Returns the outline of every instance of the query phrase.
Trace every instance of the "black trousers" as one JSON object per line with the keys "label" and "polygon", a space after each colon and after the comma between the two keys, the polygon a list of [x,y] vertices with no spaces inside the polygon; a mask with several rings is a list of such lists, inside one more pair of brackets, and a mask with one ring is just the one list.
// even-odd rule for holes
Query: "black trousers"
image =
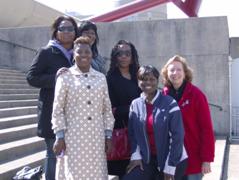
{"label": "black trousers", "polygon": [[108,171],[109,174],[112,175],[117,175],[119,178],[120,180],[126,173],[126,167],[128,166],[129,162],[129,160],[118,160],[116,161],[107,161]]}
{"label": "black trousers", "polygon": [[[152,156],[149,164],[143,163],[143,171],[138,167],[134,168],[130,173],[125,175],[122,179],[125,180],[164,180],[164,174],[162,171],[158,171],[157,167],[158,165],[157,160],[155,156],[154,157]],[[187,159],[181,162],[180,162],[176,168],[175,177],[174,175],[174,180],[182,180],[184,174],[187,166]]]}

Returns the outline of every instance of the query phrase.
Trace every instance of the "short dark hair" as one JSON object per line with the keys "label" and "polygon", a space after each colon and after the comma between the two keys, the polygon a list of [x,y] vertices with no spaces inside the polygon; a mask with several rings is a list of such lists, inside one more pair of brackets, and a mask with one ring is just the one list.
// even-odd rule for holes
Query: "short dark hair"
{"label": "short dark hair", "polygon": [[125,44],[130,46],[131,52],[132,64],[130,66],[130,71],[131,75],[136,76],[139,66],[139,57],[137,51],[135,47],[131,42],[124,40],[119,40],[113,48],[112,47],[110,62],[110,68],[108,72],[108,74],[113,73],[117,68],[117,61],[119,49],[120,45]]}
{"label": "short dark hair", "polygon": [[79,34],[79,36],[82,36],[82,33],[85,31],[87,31],[91,29],[92,30],[95,32],[96,38],[95,42],[92,44],[91,48],[93,53],[93,57],[99,56],[98,55],[98,51],[97,46],[99,42],[99,39],[97,31],[97,26],[95,25],[96,24],[90,21],[82,21],[79,26],[78,28]]}
{"label": "short dark hair", "polygon": [[71,17],[70,16],[62,15],[64,16],[60,16],[55,19],[51,27],[52,31],[51,39],[56,39],[56,34],[58,30],[58,28],[61,22],[65,20],[68,21],[69,21],[73,24],[75,33],[75,40],[78,36],[78,30],[76,21]]}
{"label": "short dark hair", "polygon": [[145,77],[146,76],[150,74],[154,74],[152,75],[157,79],[159,79],[160,74],[158,70],[153,66],[149,65],[144,65],[146,66],[141,66],[138,71],[137,75],[137,79],[139,80],[143,80]]}

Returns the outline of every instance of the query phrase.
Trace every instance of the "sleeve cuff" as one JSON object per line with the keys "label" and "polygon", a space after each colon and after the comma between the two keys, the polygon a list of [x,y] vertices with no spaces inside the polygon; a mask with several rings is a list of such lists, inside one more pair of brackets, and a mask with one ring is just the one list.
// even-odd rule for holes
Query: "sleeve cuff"
{"label": "sleeve cuff", "polygon": [[142,157],[139,150],[139,146],[137,146],[136,151],[132,154],[130,159],[131,161],[134,160],[138,160],[142,159]]}
{"label": "sleeve cuff", "polygon": [[105,132],[105,137],[109,139],[113,138],[112,137],[112,130],[106,129]]}
{"label": "sleeve cuff", "polygon": [[169,153],[166,160],[165,165],[163,172],[167,174],[174,175],[175,175],[176,167],[177,166],[170,166],[168,160],[169,162],[169,159],[170,153]]}
{"label": "sleeve cuff", "polygon": [[57,131],[55,135],[56,135],[56,139],[63,139],[65,137],[64,130],[59,130],[61,131]]}
{"label": "sleeve cuff", "polygon": [[166,164],[163,172],[167,174],[174,175],[175,175],[175,173],[176,167],[174,166],[170,166],[167,164]]}

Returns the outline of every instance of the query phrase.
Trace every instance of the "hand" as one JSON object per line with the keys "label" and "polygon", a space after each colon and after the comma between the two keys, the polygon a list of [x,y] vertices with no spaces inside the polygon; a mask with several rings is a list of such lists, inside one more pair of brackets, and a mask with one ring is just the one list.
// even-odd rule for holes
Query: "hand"
{"label": "hand", "polygon": [[164,180],[174,180],[174,176],[170,174],[164,173]]}
{"label": "hand", "polygon": [[105,139],[105,151],[106,153],[110,153],[112,150],[113,145],[112,144],[112,139],[106,138]]}
{"label": "hand", "polygon": [[112,113],[115,114],[116,111],[116,107],[113,107],[112,109]]}
{"label": "hand", "polygon": [[56,74],[56,78],[57,78],[62,74],[68,71],[68,68],[64,67],[63,67],[59,69]]}
{"label": "hand", "polygon": [[60,155],[62,152],[66,150],[65,140],[62,138],[60,139],[56,139],[54,145],[53,146],[53,150],[56,155]]}
{"label": "hand", "polygon": [[129,165],[127,167],[127,173],[131,172],[135,167],[140,166],[140,168],[143,172],[143,169],[144,171],[143,166],[141,158],[140,160],[134,160],[130,161]]}
{"label": "hand", "polygon": [[202,174],[206,174],[211,172],[211,169],[210,162],[203,162],[202,165]]}

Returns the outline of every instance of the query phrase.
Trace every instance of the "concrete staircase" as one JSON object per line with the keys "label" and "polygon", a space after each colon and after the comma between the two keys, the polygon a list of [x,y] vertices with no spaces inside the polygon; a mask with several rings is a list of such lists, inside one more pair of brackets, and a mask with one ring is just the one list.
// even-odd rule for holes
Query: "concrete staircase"
{"label": "concrete staircase", "polygon": [[43,159],[45,155],[45,147],[43,139],[36,136],[37,118],[37,102],[38,94],[39,90],[29,86],[26,80],[25,74],[15,70],[3,69],[0,68],[0,180],[8,180],[15,175],[16,172],[22,168],[27,165],[34,167],[43,163]]}

